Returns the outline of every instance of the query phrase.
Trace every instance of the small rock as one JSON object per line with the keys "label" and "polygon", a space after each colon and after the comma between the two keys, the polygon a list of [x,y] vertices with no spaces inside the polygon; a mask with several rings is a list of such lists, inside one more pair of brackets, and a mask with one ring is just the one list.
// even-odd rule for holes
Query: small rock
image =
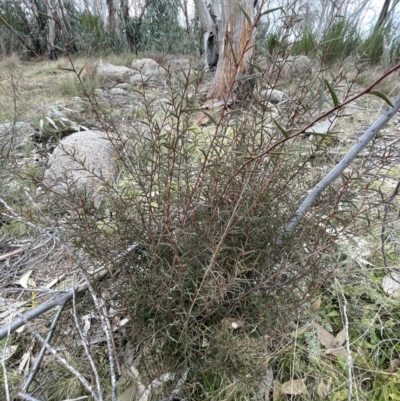
{"label": "small rock", "polygon": [[110,64],[99,64],[96,68],[96,76],[101,79],[103,79],[107,81],[121,83],[125,83],[129,82],[130,77],[137,73],[133,70],[124,66],[117,66]]}
{"label": "small rock", "polygon": [[166,67],[168,71],[172,73],[176,72],[187,71],[190,69],[190,63],[188,59],[177,59],[167,62],[167,63]]}
{"label": "small rock", "polygon": [[118,153],[114,142],[110,140],[108,136],[105,132],[97,131],[84,131],[75,133],[64,138],[55,149],[48,161],[47,169],[45,170],[42,184],[53,192],[64,195],[71,195],[77,192],[84,191],[90,194],[94,200],[98,195],[99,188],[104,181],[112,180],[115,176],[117,167],[116,164]]}
{"label": "small rock", "polygon": [[312,71],[311,60],[307,56],[302,55],[298,56],[290,56],[284,60],[277,60],[282,66],[282,74],[287,77],[309,77],[312,75]]}
{"label": "small rock", "polygon": [[273,104],[278,104],[285,100],[288,100],[289,98],[286,94],[278,90],[272,89],[261,90],[260,94],[263,100],[265,100]]}
{"label": "small rock", "polygon": [[383,279],[382,283],[382,287],[386,294],[391,297],[396,299],[400,299],[400,273],[398,272],[390,272],[392,273],[386,275]]}
{"label": "small rock", "polygon": [[98,97],[101,97],[103,94],[103,90],[98,88],[93,90],[93,94]]}
{"label": "small rock", "polygon": [[132,61],[131,67],[135,72],[136,75],[138,73],[146,76],[149,78],[153,77],[157,77],[160,73],[160,65],[154,60],[149,58],[146,58],[142,59],[136,59]]}
{"label": "small rock", "polygon": [[130,77],[130,81],[129,81],[131,85],[136,85],[146,81],[147,79],[146,77],[138,73],[136,73],[136,74]]}
{"label": "small rock", "polygon": [[112,88],[110,91],[110,92],[112,95],[127,96],[127,92],[123,89],[119,88],[115,87],[117,88]]}
{"label": "small rock", "polygon": [[173,84],[179,79],[183,79],[189,74],[190,68],[190,64],[188,59],[175,59],[177,60],[172,60],[167,63],[166,68],[166,73],[168,74],[167,83],[169,83]]}
{"label": "small rock", "polygon": [[116,86],[116,87],[121,89],[128,90],[130,88],[130,84],[128,83],[121,83]]}

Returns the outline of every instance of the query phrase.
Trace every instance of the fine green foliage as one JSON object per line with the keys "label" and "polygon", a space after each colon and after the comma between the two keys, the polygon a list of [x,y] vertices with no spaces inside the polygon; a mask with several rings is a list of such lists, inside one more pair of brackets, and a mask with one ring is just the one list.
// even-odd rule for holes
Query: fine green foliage
{"label": "fine green foliage", "polygon": [[391,28],[390,23],[386,23],[379,27],[377,27],[371,31],[367,38],[365,39],[359,49],[359,50],[363,56],[362,57],[370,62],[374,63],[378,63],[382,60],[383,50],[384,37],[390,35]]}
{"label": "fine green foliage", "polygon": [[358,50],[362,59],[374,64],[381,63],[385,53],[385,43],[387,43],[391,65],[395,64],[399,59],[400,54],[399,49],[400,37],[398,32],[394,27],[394,20],[390,20],[379,27],[375,27],[361,44]]}
{"label": "fine green foliage", "polygon": [[293,55],[302,55],[313,56],[317,48],[317,42],[318,44],[317,36],[317,32],[309,26],[305,26],[305,27],[301,33],[301,36],[294,44],[291,51]]}
{"label": "fine green foliage", "polygon": [[353,23],[343,18],[337,18],[329,27],[326,32],[325,32],[319,45],[322,52],[322,57],[325,63],[330,64],[339,60],[342,60],[354,53],[360,41],[360,37],[358,33],[358,27]]}

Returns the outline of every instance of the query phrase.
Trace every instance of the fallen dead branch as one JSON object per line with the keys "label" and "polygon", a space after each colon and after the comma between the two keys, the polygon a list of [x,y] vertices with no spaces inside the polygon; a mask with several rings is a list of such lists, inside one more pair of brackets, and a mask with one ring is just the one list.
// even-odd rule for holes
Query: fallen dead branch
{"label": "fallen dead branch", "polygon": [[[84,279],[66,291],[58,291],[47,301],[29,311],[25,312],[22,316],[17,318],[5,326],[0,329],[0,340],[15,332],[19,328],[33,319],[36,318],[57,306],[65,306],[65,304],[72,300],[75,295],[85,292],[89,288],[87,283]],[[99,280],[107,274],[107,269],[108,265],[103,265],[96,270],[93,274],[94,280]],[[139,243],[134,243],[123,252],[117,255],[112,262],[115,262],[134,250],[139,247]]]}

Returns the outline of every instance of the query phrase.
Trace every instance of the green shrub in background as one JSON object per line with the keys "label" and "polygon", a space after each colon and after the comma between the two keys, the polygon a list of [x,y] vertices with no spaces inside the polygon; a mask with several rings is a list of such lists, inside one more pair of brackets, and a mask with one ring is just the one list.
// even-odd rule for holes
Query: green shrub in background
{"label": "green shrub in background", "polygon": [[360,42],[360,36],[358,33],[358,29],[357,24],[350,21],[344,18],[337,18],[324,34],[319,44],[322,58],[325,63],[330,64],[346,58],[355,52]]}
{"label": "green shrub in background", "polygon": [[[101,17],[93,14],[85,13],[76,13],[71,20],[71,30],[74,34],[75,39],[73,41],[75,50],[82,54],[89,55],[106,55],[110,53],[121,53],[124,49],[124,39],[116,35],[110,36]],[[61,43],[59,44],[63,47]]]}
{"label": "green shrub in background", "polygon": [[369,61],[373,63],[377,63],[381,62],[383,53],[384,42],[384,38],[389,39],[391,32],[391,22],[388,22],[379,27],[376,27],[372,30],[364,41],[359,46],[358,50],[361,55],[362,59]]}
{"label": "green shrub in background", "polygon": [[309,26],[305,26],[302,32],[300,39],[296,41],[292,48],[292,55],[303,55],[312,56],[316,50],[318,42],[317,37],[317,32],[313,28]]}
{"label": "green shrub in background", "polygon": [[392,65],[399,61],[400,57],[400,33],[394,27],[393,19],[386,22],[386,23],[379,27],[374,28],[360,45],[358,50],[362,59],[375,64],[381,63],[384,52],[384,41],[386,41],[389,48],[391,63]]}
{"label": "green shrub in background", "polygon": [[[11,26],[30,47],[38,54],[43,54],[47,47],[46,34],[46,24],[47,20],[45,16],[45,4],[41,2],[36,4],[38,13],[32,12],[28,13],[24,7],[22,2],[17,2],[10,0],[5,0],[0,3],[0,14],[6,23]],[[0,50],[3,55],[8,55],[14,52],[21,54],[26,54],[28,50],[16,36],[4,24],[0,22]]]}
{"label": "green shrub in background", "polygon": [[147,52],[159,52],[164,54],[185,53],[195,50],[195,41],[179,23],[179,14],[178,3],[174,0],[162,1],[158,0],[150,4],[146,11],[140,29],[139,40],[139,50]]}
{"label": "green shrub in background", "polygon": [[76,46],[79,51],[89,54],[98,54],[110,45],[105,28],[104,23],[100,17],[92,14],[82,13],[76,15],[76,19],[71,19],[73,30],[77,33]]}

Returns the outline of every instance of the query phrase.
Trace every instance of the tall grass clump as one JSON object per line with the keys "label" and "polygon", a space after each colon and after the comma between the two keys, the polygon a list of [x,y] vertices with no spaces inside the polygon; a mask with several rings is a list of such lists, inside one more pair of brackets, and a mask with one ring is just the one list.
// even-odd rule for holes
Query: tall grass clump
{"label": "tall grass clump", "polygon": [[291,51],[292,55],[303,55],[312,56],[315,52],[317,45],[318,41],[317,34],[310,26],[305,26],[301,34],[301,36],[294,44]]}
{"label": "tall grass clump", "polygon": [[271,56],[280,56],[284,55],[287,51],[289,47],[289,41],[285,38],[281,39],[279,32],[270,32],[272,33],[265,32],[265,37],[257,39],[262,42],[265,49]]}
{"label": "tall grass clump", "polygon": [[376,64],[381,62],[384,51],[384,40],[390,40],[391,36],[392,28],[392,24],[390,21],[382,25],[371,30],[371,31],[365,40],[360,44],[359,49],[359,53],[361,54],[361,58],[372,63]]}
{"label": "tall grass clump", "polygon": [[[396,64],[400,59],[400,37],[397,31],[393,26],[393,21],[391,19],[382,25],[373,29],[359,47],[359,52],[363,60],[376,64],[381,63],[384,59],[389,59],[391,65]],[[384,67],[388,69],[388,66]]]}
{"label": "tall grass clump", "polygon": [[356,51],[357,47],[360,42],[360,37],[358,33],[358,28],[356,24],[344,18],[337,18],[329,27],[322,37],[319,46],[322,58],[325,63],[330,64],[346,58]]}

